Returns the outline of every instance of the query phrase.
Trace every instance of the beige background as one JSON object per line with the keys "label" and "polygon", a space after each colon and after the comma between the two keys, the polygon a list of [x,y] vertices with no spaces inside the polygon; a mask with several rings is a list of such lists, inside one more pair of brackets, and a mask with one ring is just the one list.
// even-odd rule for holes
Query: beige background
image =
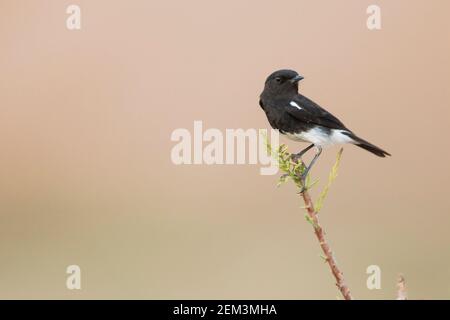
{"label": "beige background", "polygon": [[[268,128],[266,119],[257,102],[266,76],[277,68],[293,68],[305,76],[300,90],[338,116],[355,132],[392,153],[394,157],[383,160],[353,146],[345,147],[340,175],[327,198],[321,219],[354,297],[367,299],[394,298],[396,274],[405,273],[411,299],[450,298],[450,242],[449,152],[450,99],[449,1],[334,1],[111,1],[1,0],[0,9],[0,298],[175,298],[334,299],[339,296],[328,268],[319,257],[320,250],[291,184],[275,189],[277,176],[259,176],[259,166],[175,166],[170,162],[171,132],[178,127],[192,130],[193,120],[203,120],[205,128]],[[66,6],[75,3],[82,7],[82,31],[68,31],[65,26]],[[82,291],[67,291],[65,268],[72,263],[82,267]],[[375,3],[382,7],[382,31],[369,31],[366,27],[366,6]],[[323,182],[334,160],[337,148],[327,149],[312,174]],[[382,290],[366,289],[366,268],[373,263],[382,268]],[[288,142],[291,148],[299,149],[305,145]]]}

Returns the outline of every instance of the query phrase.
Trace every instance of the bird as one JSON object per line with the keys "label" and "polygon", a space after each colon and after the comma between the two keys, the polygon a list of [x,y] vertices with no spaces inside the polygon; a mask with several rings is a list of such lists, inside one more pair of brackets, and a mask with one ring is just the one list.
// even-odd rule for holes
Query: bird
{"label": "bird", "polygon": [[321,154],[323,147],[339,144],[353,144],[370,152],[377,156],[381,157],[392,156],[389,153],[369,142],[357,136],[349,129],[336,117],[313,101],[299,93],[299,82],[305,78],[293,70],[283,69],[274,72],[268,76],[265,82],[263,91],[260,95],[259,104],[266,114],[268,121],[272,128],[276,129],[291,140],[311,143],[308,147],[293,155],[293,159],[296,161],[302,157],[306,152],[315,147],[316,152],[309,165],[305,167],[301,176],[303,186],[307,176]]}

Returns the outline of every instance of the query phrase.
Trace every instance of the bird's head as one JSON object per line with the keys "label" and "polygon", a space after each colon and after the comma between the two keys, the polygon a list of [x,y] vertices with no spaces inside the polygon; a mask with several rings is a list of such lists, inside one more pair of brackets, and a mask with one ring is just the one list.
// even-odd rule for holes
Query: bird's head
{"label": "bird's head", "polygon": [[304,78],[295,71],[286,69],[282,69],[274,72],[266,79],[265,86],[264,90],[273,94],[279,95],[280,94],[288,94],[292,93],[297,94],[298,90],[298,82]]}

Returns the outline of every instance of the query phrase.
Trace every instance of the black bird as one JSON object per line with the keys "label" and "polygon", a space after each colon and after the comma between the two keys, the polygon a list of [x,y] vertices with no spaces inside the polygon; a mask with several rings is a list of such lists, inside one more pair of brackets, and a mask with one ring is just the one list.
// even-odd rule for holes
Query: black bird
{"label": "black bird", "polygon": [[296,141],[308,142],[312,144],[295,155],[293,159],[298,159],[314,146],[316,147],[317,151],[309,166],[304,171],[302,176],[303,182],[310,170],[322,152],[322,147],[330,145],[346,143],[354,144],[380,157],[384,157],[391,154],[358,137],[350,130],[337,118],[314,102],[306,97],[298,93],[298,82],[304,78],[295,71],[291,70],[279,70],[271,74],[266,80],[264,89],[260,96],[259,104],[265,112],[269,122],[272,127],[289,138]]}

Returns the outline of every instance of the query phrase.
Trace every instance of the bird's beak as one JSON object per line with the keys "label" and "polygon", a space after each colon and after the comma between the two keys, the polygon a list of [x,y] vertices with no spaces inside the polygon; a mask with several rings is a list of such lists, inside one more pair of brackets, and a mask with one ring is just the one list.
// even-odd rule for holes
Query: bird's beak
{"label": "bird's beak", "polygon": [[290,80],[292,84],[293,83],[297,83],[303,79],[304,79],[304,77],[299,75],[296,76]]}

